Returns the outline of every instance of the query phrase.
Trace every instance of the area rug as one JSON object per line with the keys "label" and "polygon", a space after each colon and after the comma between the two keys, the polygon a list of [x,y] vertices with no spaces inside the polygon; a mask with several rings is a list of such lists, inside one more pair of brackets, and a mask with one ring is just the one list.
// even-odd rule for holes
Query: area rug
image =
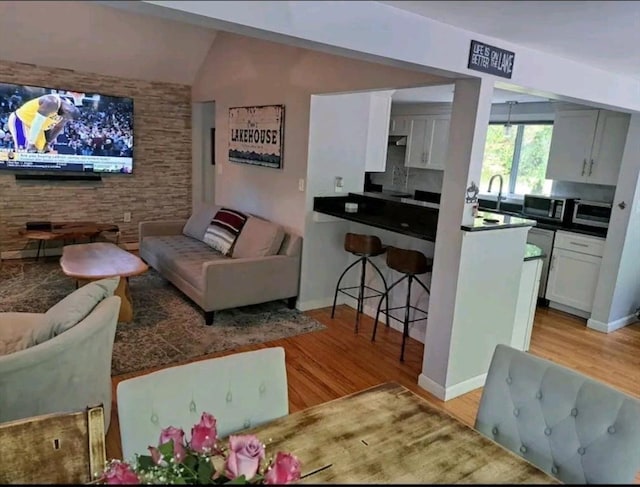
{"label": "area rug", "polygon": [[[324,325],[296,310],[288,309],[284,300],[216,312],[214,326],[205,326],[202,312],[177,289],[151,268],[146,274],[130,278],[130,284],[135,317],[131,323],[119,323],[115,339],[112,363],[113,376],[184,361],[207,354],[235,349],[247,345],[262,343],[324,329]],[[74,281],[63,274],[56,259],[44,261],[3,261],[0,268],[0,312],[44,312],[75,289]]]}

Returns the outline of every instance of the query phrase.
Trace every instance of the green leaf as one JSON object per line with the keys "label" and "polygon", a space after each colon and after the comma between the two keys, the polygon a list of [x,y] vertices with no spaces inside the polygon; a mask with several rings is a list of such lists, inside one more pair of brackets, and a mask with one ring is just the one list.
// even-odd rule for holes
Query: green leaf
{"label": "green leaf", "polygon": [[178,478],[173,479],[173,483],[176,484],[182,485],[186,485],[187,483],[185,479],[180,477],[176,477]]}
{"label": "green leaf", "polygon": [[198,465],[198,479],[200,484],[209,484],[213,483],[212,476],[214,472],[214,468],[211,462],[207,460],[203,460]]}
{"label": "green leaf", "polygon": [[166,443],[163,444],[158,447],[158,449],[163,456],[164,457],[169,458],[167,459],[173,458],[174,449],[173,442],[173,438]]}
{"label": "green leaf", "polygon": [[188,468],[192,470],[195,470],[197,465],[198,465],[198,459],[196,456],[189,454],[191,455],[187,455],[183,462],[184,465]]}
{"label": "green leaf", "polygon": [[241,484],[247,484],[248,482],[245,477],[246,476],[242,475],[225,483],[230,485]]}
{"label": "green leaf", "polygon": [[148,469],[155,465],[151,456],[145,455],[141,455],[137,457],[138,466],[143,469]]}

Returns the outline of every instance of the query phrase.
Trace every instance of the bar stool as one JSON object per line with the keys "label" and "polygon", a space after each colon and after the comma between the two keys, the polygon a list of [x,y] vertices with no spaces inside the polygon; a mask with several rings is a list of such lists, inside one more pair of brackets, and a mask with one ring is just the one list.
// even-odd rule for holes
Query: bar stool
{"label": "bar stool", "polygon": [[[345,269],[338,280],[334,296],[331,318],[334,318],[336,304],[338,293],[342,293],[357,300],[357,304],[355,328],[354,332],[357,333],[361,314],[363,313],[363,304],[365,299],[382,296],[387,292],[387,283],[381,271],[371,259],[386,252],[387,247],[382,245],[381,240],[377,236],[352,233],[345,233],[344,250],[357,256],[360,257]],[[384,291],[372,288],[365,284],[366,278],[366,263],[370,263],[380,276],[384,287]],[[340,287],[340,283],[349,270],[358,265],[361,264],[361,269],[360,282],[358,286]],[[358,289],[358,295],[352,294],[348,291]],[[369,295],[365,296],[365,290],[369,291]]]}
{"label": "bar stool", "polygon": [[[390,246],[387,249],[386,263],[388,267],[404,275],[390,286],[388,287],[386,292],[381,296],[377,309],[376,317],[373,330],[372,341],[375,341],[376,334],[379,317],[381,310],[382,302],[386,300],[386,311],[382,311],[387,317],[387,325],[389,325],[389,319],[394,319],[404,324],[400,361],[404,361],[404,352],[406,337],[408,336],[409,324],[418,321],[423,320],[427,318],[427,311],[411,305],[411,288],[413,281],[417,282],[429,295],[431,290],[416,276],[431,272],[433,267],[433,259],[428,258],[422,253],[418,251],[398,248]],[[389,294],[393,288],[405,280],[408,280],[405,306],[389,307]],[[404,319],[402,320],[391,315],[389,312],[398,309],[404,309]],[[419,318],[409,319],[411,309],[422,314]]]}

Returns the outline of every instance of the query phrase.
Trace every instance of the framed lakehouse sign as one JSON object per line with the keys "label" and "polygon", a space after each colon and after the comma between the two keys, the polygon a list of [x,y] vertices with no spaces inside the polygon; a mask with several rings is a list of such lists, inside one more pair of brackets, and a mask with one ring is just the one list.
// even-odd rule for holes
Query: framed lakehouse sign
{"label": "framed lakehouse sign", "polygon": [[284,105],[271,105],[267,106],[239,107],[229,108],[229,162],[244,163],[280,169],[282,168],[284,128]]}

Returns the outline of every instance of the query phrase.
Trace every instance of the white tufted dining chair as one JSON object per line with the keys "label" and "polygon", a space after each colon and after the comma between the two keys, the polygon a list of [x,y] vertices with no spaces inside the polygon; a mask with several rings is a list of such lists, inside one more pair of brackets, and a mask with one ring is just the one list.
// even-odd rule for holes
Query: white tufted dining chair
{"label": "white tufted dining chair", "polygon": [[162,428],[173,426],[183,428],[186,439],[190,438],[191,427],[199,421],[202,412],[212,413],[217,419],[218,436],[222,437],[246,428],[253,427],[288,414],[288,396],[284,349],[280,346],[254,351],[234,354],[167,368],[142,376],[124,380],[117,385],[117,403],[123,459],[132,461],[136,453],[148,454],[148,446],[157,445]]}
{"label": "white tufted dining chair", "polygon": [[504,345],[498,345],[495,350],[482,394],[475,425],[477,430],[565,483],[577,484],[598,483],[633,483],[636,473],[640,468],[640,401],[611,387],[563,366]]}

